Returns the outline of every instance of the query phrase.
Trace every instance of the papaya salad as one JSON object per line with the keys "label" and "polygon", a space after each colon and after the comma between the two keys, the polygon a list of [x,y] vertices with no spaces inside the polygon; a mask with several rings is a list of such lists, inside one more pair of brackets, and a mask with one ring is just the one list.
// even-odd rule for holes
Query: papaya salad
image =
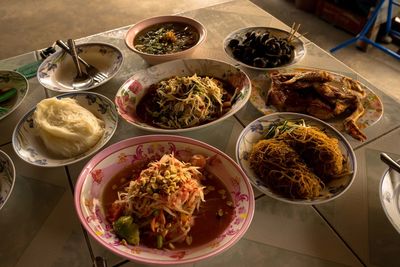
{"label": "papaya salad", "polygon": [[[111,191],[116,191],[116,198],[108,208],[107,219],[111,222],[116,235],[124,242],[130,245],[143,245],[160,249],[173,249],[177,246],[182,247],[209,241],[204,239],[204,231],[210,227],[209,222],[216,226],[213,233],[207,238],[212,239],[219,235],[229,225],[233,212],[233,204],[230,196],[222,183],[215,177],[205,171],[206,159],[203,155],[193,155],[189,162],[185,162],[178,159],[172,154],[165,154],[158,160],[149,162],[138,162],[112,180]],[[106,195],[105,203],[109,202]],[[123,185],[118,185],[119,181]]]}
{"label": "papaya salad", "polygon": [[195,76],[175,77],[165,80],[159,82],[150,86],[149,91],[138,104],[137,113],[144,121],[158,127],[168,129],[176,129],[194,127],[217,119],[227,112],[232,107],[233,94],[235,90],[231,85],[219,79],[206,77]]}

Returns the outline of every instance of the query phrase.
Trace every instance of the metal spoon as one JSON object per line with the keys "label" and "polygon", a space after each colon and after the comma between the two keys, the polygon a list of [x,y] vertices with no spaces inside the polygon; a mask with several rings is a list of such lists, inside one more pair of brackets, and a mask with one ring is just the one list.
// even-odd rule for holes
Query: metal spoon
{"label": "metal spoon", "polygon": [[400,173],[400,165],[388,155],[385,153],[381,153],[380,155],[380,159],[385,163],[391,168],[397,172]]}
{"label": "metal spoon", "polygon": [[74,41],[72,39],[68,39],[68,45],[70,49],[71,55],[72,57],[77,70],[77,74],[73,81],[72,87],[75,89],[80,89],[88,87],[94,82],[92,78],[87,73],[83,72],[82,71],[80,67],[78,58]]}

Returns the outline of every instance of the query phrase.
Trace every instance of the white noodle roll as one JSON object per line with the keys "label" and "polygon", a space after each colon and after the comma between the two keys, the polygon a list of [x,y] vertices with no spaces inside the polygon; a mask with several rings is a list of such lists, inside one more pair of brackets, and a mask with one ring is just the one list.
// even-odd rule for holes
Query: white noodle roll
{"label": "white noodle roll", "polygon": [[69,98],[64,98],[60,99],[54,98],[49,98],[38,103],[34,115],[34,123],[37,130],[47,149],[53,153],[67,158],[76,156],[85,152],[95,145],[103,135],[104,131],[104,122],[96,117],[89,111],[78,104],[76,100]]}

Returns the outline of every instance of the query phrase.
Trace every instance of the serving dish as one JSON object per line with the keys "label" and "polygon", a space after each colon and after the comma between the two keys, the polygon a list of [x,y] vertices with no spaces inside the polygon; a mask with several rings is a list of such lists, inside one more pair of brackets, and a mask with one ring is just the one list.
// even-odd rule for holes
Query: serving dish
{"label": "serving dish", "polygon": [[0,120],[6,117],[18,108],[18,107],[23,101],[28,92],[29,84],[26,78],[18,72],[9,70],[0,70],[0,93],[3,89],[16,88],[16,94],[10,98],[0,103]]}
{"label": "serving dish", "polygon": [[[347,140],[334,128],[328,124],[320,120],[310,116],[296,113],[283,112],[263,116],[253,121],[241,132],[236,145],[236,160],[249,178],[252,184],[265,194],[271,197],[284,202],[295,204],[311,205],[325,203],[337,198],[344,194],[351,185],[356,174],[357,168],[357,164],[354,152]],[[261,179],[250,166],[250,153],[254,144],[263,139],[266,134],[269,130],[270,126],[279,122],[292,121],[297,121],[302,119],[306,125],[316,127],[324,132],[329,136],[338,139],[340,151],[347,159],[348,173],[340,178],[331,180],[330,182],[325,184],[323,189],[318,197],[311,199],[291,198],[277,193],[269,188]]]}
{"label": "serving dish", "polygon": [[[93,89],[104,84],[113,78],[117,73],[121,67],[123,62],[123,53],[116,47],[106,43],[84,43],[76,45],[77,54],[89,64],[97,68],[101,72],[108,76],[108,77],[100,82],[95,81],[87,87],[77,88],[73,88],[73,81],[77,73],[76,69],[73,62],[72,57],[63,51],[58,51],[46,58],[38,68],[37,77],[41,85],[50,90],[58,92],[73,92]],[[85,67],[81,69],[85,72]]]}
{"label": "serving dish", "polygon": [[15,151],[18,156],[25,161],[33,165],[44,167],[59,167],[77,162],[92,155],[104,146],[112,137],[118,125],[118,115],[114,103],[103,95],[90,92],[77,92],[75,93],[68,93],[57,96],[58,99],[65,98],[71,98],[76,100],[78,104],[92,113],[98,118],[104,121],[105,125],[103,135],[97,143],[87,151],[79,155],[68,158],[64,158],[53,154],[46,148],[37,131],[35,128],[33,117],[36,107],[25,114],[15,127],[12,138],[12,144]]}
{"label": "serving dish", "polygon": [[[299,62],[306,54],[306,50],[303,41],[299,38],[292,34],[288,32],[277,28],[257,26],[258,27],[250,27],[242,28],[232,32],[224,39],[223,43],[223,47],[226,54],[232,59],[241,65],[251,69],[258,70],[265,70],[276,69],[290,66]],[[264,39],[268,40],[263,40],[262,44],[257,44],[251,45],[251,51],[257,51],[257,57],[265,59],[270,59],[279,57],[281,56],[276,56],[284,52],[277,52],[272,56],[266,56],[266,47],[270,46],[269,44],[265,44],[265,42],[269,42],[269,38],[273,36],[280,39],[291,39],[287,43],[292,46],[291,52],[288,54],[290,59],[283,61],[275,66],[265,66],[261,67],[256,65],[254,65],[249,62],[245,62],[243,58],[238,58],[238,55],[236,55],[231,42],[234,38],[242,45],[244,41],[248,38],[248,35],[253,32],[257,34],[257,35],[261,35],[269,31],[270,37]],[[258,51],[263,51],[259,55]],[[252,57],[251,55],[248,56]]]}
{"label": "serving dish", "polygon": [[[78,178],[75,189],[75,206],[82,224],[93,238],[109,250],[127,259],[147,264],[172,265],[196,262],[218,254],[232,246],[244,235],[250,224],[254,211],[254,195],[250,184],[244,173],[234,161],[221,151],[207,144],[190,138],[168,135],[149,135],[127,139],[106,148],[91,159],[83,169]],[[233,200],[234,214],[229,225],[222,234],[204,245],[183,249],[158,249],[146,247],[142,245],[132,246],[120,241],[113,232],[112,227],[105,217],[105,212],[101,201],[105,186],[119,171],[136,162],[146,158],[155,158],[172,153],[178,157],[190,154],[201,154],[207,157],[212,157],[212,162],[206,170],[212,173],[225,185]]]}
{"label": "serving dish", "polygon": [[[168,16],[159,16],[146,19],[139,22],[135,24],[130,28],[126,34],[125,39],[125,43],[129,49],[136,53],[140,56],[147,62],[151,65],[157,64],[172,60],[184,58],[189,56],[203,43],[205,39],[207,34],[206,29],[200,22],[194,19],[186,17],[174,15]],[[155,26],[160,25],[170,24],[175,23],[187,25],[187,27],[191,27],[198,34],[198,38],[193,46],[188,47],[181,51],[168,53],[159,54],[155,54],[147,52],[142,51],[136,47],[135,43],[138,37],[144,31],[146,31]]]}
{"label": "serving dish", "polygon": [[390,222],[399,234],[400,232],[400,174],[389,167],[384,173],[380,181],[379,190],[379,196],[382,207],[384,211]]}
{"label": "serving dish", "polygon": [[[250,96],[251,88],[251,83],[247,75],[241,70],[225,62],[208,59],[181,59],[160,64],[134,73],[119,89],[116,95],[115,100],[118,112],[122,118],[131,124],[142,129],[155,132],[166,133],[173,133],[190,131],[200,129],[218,123],[234,114],[244,106]],[[235,88],[234,96],[230,110],[217,119],[200,125],[188,128],[171,129],[167,129],[156,127],[142,120],[137,113],[137,107],[141,100],[146,94],[150,85],[154,84],[160,81],[176,76],[190,76],[195,74],[202,76],[207,76],[212,77],[226,81]]]}
{"label": "serving dish", "polygon": [[[319,69],[305,68],[288,68],[286,69],[274,70],[270,72],[259,75],[252,80],[252,90],[250,98],[250,101],[257,110],[266,115],[275,113],[280,111],[275,106],[267,104],[267,99],[268,93],[271,89],[271,75],[281,74],[283,75],[291,73],[302,73],[310,71],[322,71],[327,73],[333,77],[335,81],[328,83],[335,88],[342,89],[341,79],[349,77],[333,72]],[[355,79],[358,82],[365,94],[360,100],[364,108],[364,113],[357,119],[356,124],[360,130],[364,129],[374,124],[379,121],[383,114],[383,105],[380,99],[370,88],[359,82]],[[346,118],[343,116],[339,116],[331,119],[324,120],[334,127],[342,133],[346,133],[343,121]]]}
{"label": "serving dish", "polygon": [[3,208],[10,196],[13,189],[15,183],[16,175],[15,167],[12,160],[11,159],[6,153],[0,150],[0,210]]}

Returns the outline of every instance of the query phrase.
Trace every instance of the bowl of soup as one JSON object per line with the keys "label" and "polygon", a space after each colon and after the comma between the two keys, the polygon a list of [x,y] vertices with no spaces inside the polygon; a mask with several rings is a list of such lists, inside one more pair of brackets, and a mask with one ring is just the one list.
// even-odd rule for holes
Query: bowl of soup
{"label": "bowl of soup", "polygon": [[112,145],[102,151],[90,160],[79,175],[75,190],[75,206],[81,222],[92,237],[112,252],[130,260],[147,264],[172,265],[197,262],[223,252],[239,241],[248,228],[253,217],[255,201],[253,192],[249,180],[234,160],[219,150],[205,143],[186,137],[167,135],[148,135],[127,139]]}
{"label": "bowl of soup", "polygon": [[126,34],[125,41],[127,47],[142,57],[147,62],[151,65],[153,65],[172,60],[184,58],[190,56],[195,50],[205,39],[207,34],[204,26],[198,21],[191,18],[180,16],[159,16],[143,20],[137,23],[130,28]]}

